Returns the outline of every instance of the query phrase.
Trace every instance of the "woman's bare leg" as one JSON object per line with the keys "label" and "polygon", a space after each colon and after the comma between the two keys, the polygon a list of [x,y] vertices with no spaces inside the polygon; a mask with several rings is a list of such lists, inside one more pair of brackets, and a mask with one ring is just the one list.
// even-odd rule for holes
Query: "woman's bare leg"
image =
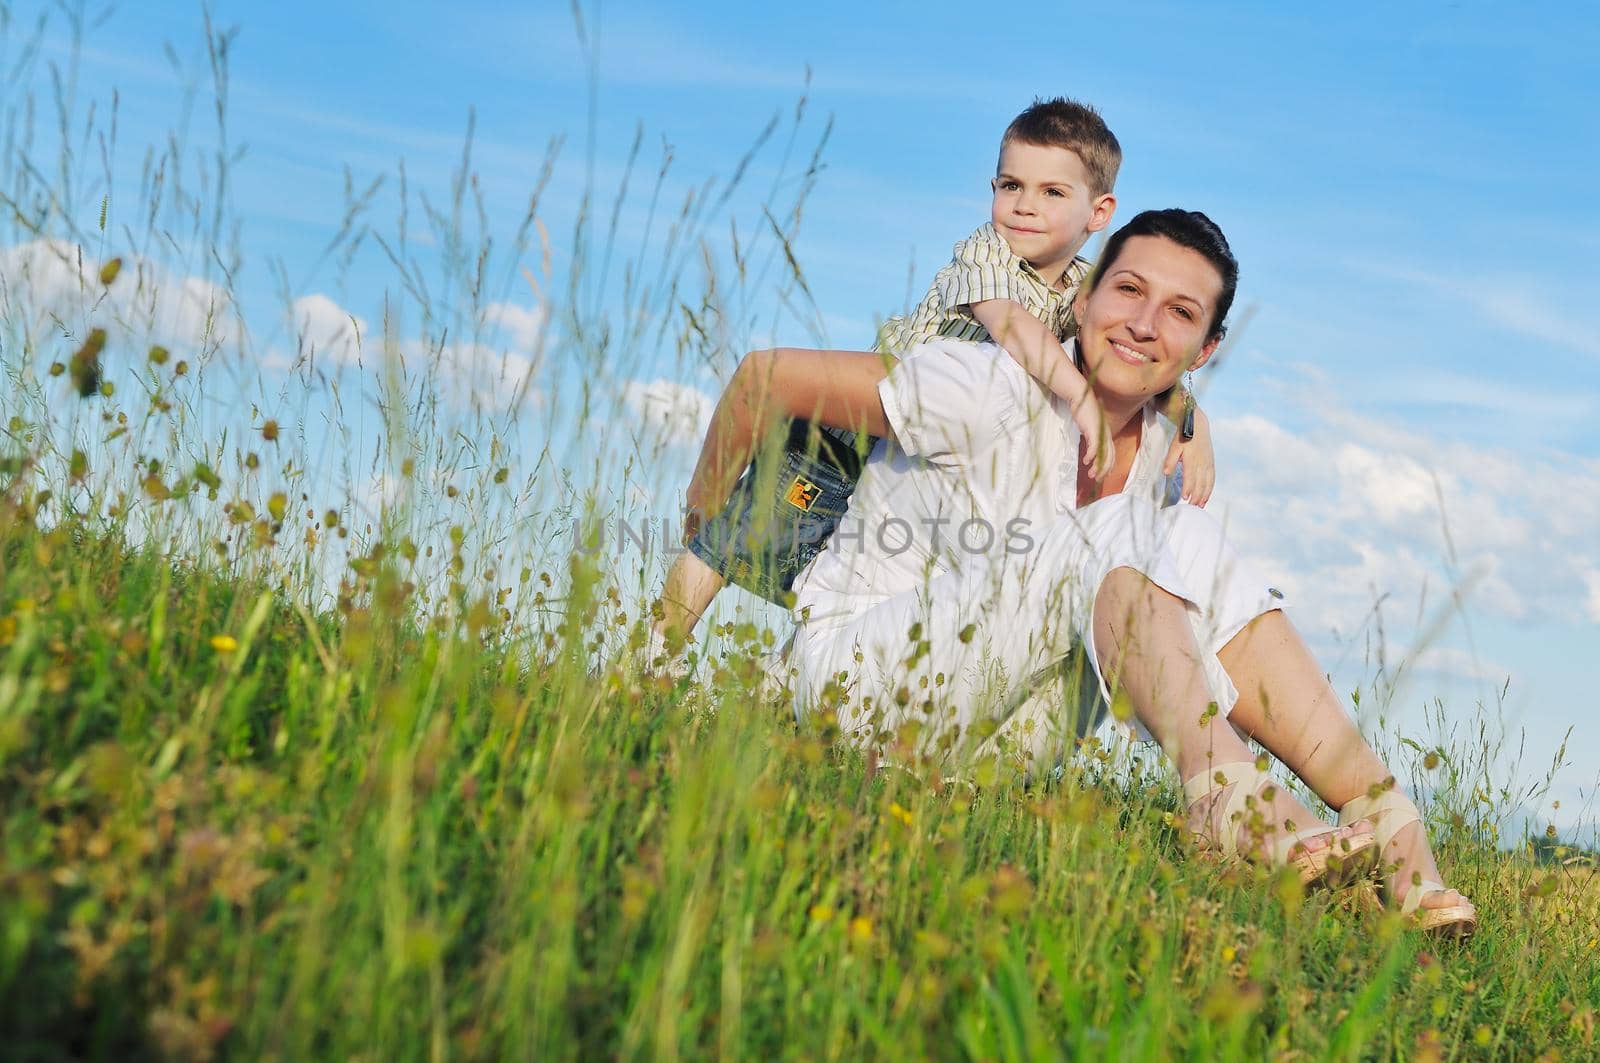
{"label": "woman's bare leg", "polygon": [[1095,605],[1095,641],[1103,674],[1127,691],[1139,719],[1174,762],[1181,777],[1189,778],[1207,769],[1211,764],[1254,759],[1246,744],[1210,706],[1210,700],[1194,637],[1184,614],[1182,603],[1132,568],[1114,569],[1102,583]]}
{"label": "woman's bare leg", "polygon": [[[1219,651],[1218,657],[1240,694],[1229,720],[1247,736],[1261,743],[1336,810],[1393,777],[1358,729],[1291,622],[1282,611],[1276,610],[1258,616]],[[1441,878],[1421,823],[1402,829],[1382,856],[1386,864],[1400,865],[1394,881],[1396,899],[1403,897],[1415,874],[1435,882]],[[1422,907],[1449,907],[1465,902],[1454,890],[1424,897]]]}
{"label": "woman's bare leg", "polygon": [[[1128,693],[1140,722],[1151,732],[1185,780],[1209,771],[1213,765],[1254,760],[1256,756],[1211,701],[1195,638],[1182,601],[1155,585],[1133,568],[1117,568],[1104,579],[1095,602],[1095,644],[1103,673]],[[1270,801],[1270,820],[1278,829],[1290,823],[1292,832],[1317,822],[1316,817],[1280,786]],[[1219,830],[1238,829],[1233,825],[1211,823],[1212,811],[1221,801],[1199,802],[1190,811],[1190,828],[1214,838]],[[1313,851],[1359,831],[1351,829],[1306,839],[1306,848]]]}

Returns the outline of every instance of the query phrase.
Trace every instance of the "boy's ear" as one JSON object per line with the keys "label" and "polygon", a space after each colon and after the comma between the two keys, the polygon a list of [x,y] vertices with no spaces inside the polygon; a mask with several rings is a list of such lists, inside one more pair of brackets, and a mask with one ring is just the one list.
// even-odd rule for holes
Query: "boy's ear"
{"label": "boy's ear", "polygon": [[1112,193],[1107,193],[1100,196],[1095,200],[1090,219],[1086,227],[1087,232],[1097,232],[1102,230],[1110,223],[1116,207],[1116,196]]}

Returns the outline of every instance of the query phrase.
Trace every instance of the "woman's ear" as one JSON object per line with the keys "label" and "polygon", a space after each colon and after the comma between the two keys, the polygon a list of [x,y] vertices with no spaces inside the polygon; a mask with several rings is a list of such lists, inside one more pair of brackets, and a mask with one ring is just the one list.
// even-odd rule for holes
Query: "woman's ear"
{"label": "woman's ear", "polygon": [[1080,331],[1086,310],[1089,290],[1096,278],[1092,270],[1089,275],[1080,283],[1072,299],[1071,308],[1073,319]]}
{"label": "woman's ear", "polygon": [[1224,338],[1223,333],[1219,333],[1204,344],[1189,367],[1191,371],[1202,367],[1208,362]]}

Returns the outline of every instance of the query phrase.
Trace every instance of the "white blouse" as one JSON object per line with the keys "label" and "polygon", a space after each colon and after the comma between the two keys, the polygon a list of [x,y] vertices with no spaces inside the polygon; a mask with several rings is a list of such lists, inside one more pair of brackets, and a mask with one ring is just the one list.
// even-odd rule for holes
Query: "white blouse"
{"label": "white blouse", "polygon": [[[815,630],[847,620],[886,598],[924,586],[931,577],[963,567],[965,560],[983,556],[996,566],[1026,565],[1033,554],[1031,539],[1076,507],[1080,433],[1065,402],[1048,392],[997,345],[940,338],[909,349],[878,387],[895,440],[880,440],[869,457],[841,524],[821,553],[794,583],[796,621]],[[1140,443],[1123,493],[1144,494],[1159,506],[1177,493],[1160,470],[1176,428],[1146,405]]]}

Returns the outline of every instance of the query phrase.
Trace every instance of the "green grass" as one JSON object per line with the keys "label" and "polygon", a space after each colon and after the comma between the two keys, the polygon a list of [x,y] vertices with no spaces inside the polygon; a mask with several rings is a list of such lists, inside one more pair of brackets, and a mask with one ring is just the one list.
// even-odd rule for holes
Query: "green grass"
{"label": "green grass", "polygon": [[127,547],[114,529],[69,519],[42,530],[14,488],[0,517],[0,1023],[10,1055],[449,1058],[641,1056],[1036,1058],[1113,1053],[1126,1058],[1590,1055],[1595,1049],[1600,878],[1581,868],[1540,866],[1453,831],[1443,853],[1447,874],[1478,901],[1484,928],[1465,946],[1434,945],[1362,906],[1360,893],[1303,896],[1287,879],[1220,867],[1189,852],[1165,823],[1176,802],[1163,786],[1098,772],[1091,754],[1049,786],[996,778],[975,794],[894,769],[871,774],[860,758],[795,729],[784,707],[752,697],[737,650],[709,685],[671,684],[588,664],[594,631],[619,621],[599,579],[577,579],[570,605],[589,625],[569,624],[554,642],[509,638],[493,623],[424,623],[401,600],[398,570],[381,564],[326,616],[296,606],[302,587],[269,585]]}

